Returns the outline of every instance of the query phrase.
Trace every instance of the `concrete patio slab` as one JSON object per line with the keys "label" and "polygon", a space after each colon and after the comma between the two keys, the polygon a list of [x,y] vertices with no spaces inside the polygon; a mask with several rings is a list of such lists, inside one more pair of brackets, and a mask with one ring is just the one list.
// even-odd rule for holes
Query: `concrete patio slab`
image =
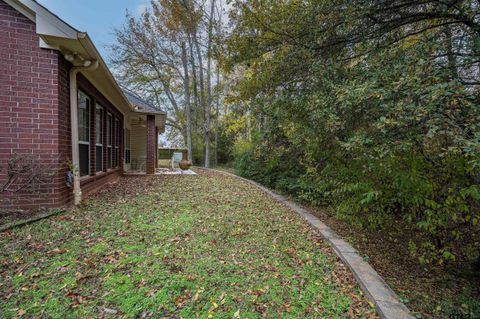
{"label": "concrete patio slab", "polygon": [[[189,170],[182,171],[181,169],[173,169],[173,170],[169,168],[157,168],[154,175],[198,175],[194,171],[189,169]],[[130,176],[145,176],[148,175],[144,172],[127,172],[123,175]]]}
{"label": "concrete patio slab", "polygon": [[198,175],[195,172],[189,169],[189,170],[174,169],[174,170],[166,168],[157,168],[156,171],[155,175]]}

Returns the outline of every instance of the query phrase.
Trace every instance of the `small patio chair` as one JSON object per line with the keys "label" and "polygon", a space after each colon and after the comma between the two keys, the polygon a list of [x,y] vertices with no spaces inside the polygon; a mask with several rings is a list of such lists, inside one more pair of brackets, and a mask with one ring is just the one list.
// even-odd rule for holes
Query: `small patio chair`
{"label": "small patio chair", "polygon": [[172,156],[171,162],[172,168],[173,169],[175,169],[175,163],[178,164],[182,159],[182,153],[174,152]]}

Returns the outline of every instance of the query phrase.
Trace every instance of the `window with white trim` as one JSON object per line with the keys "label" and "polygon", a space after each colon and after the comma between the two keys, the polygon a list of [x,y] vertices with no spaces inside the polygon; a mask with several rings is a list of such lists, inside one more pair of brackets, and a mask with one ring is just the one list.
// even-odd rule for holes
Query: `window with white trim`
{"label": "window with white trim", "polygon": [[103,171],[103,127],[104,113],[104,109],[102,106],[98,105],[96,106],[95,121],[95,132],[96,138],[95,142],[96,148],[96,171],[97,173]]}
{"label": "window with white trim", "polygon": [[84,176],[89,175],[90,155],[90,140],[89,136],[90,132],[90,110],[91,100],[84,92],[78,91],[78,105],[77,109],[78,119],[78,129],[79,163],[79,168],[80,176]]}
{"label": "window with white trim", "polygon": [[115,118],[115,167],[119,167],[120,165],[120,154],[119,150],[120,146],[120,122],[118,118]]}
{"label": "window with white trim", "polygon": [[113,115],[110,113],[108,113],[107,118],[107,168],[110,169],[113,167],[113,162],[112,164],[113,158],[112,150],[113,134],[113,126],[114,124],[113,119]]}

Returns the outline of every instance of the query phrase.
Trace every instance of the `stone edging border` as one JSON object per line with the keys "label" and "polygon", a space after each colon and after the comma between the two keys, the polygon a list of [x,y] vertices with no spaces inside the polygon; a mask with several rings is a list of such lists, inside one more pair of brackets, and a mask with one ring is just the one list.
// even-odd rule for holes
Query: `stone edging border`
{"label": "stone edging border", "polygon": [[0,227],[0,233],[11,229],[27,225],[41,220],[46,219],[55,215],[59,215],[64,213],[67,211],[63,210],[53,210],[43,214],[39,215],[30,219],[22,220],[12,223],[4,225]]}
{"label": "stone edging border", "polygon": [[303,207],[287,199],[283,196],[275,193],[269,189],[253,181],[224,171],[195,167],[198,169],[208,170],[240,179],[257,187],[274,198],[276,200],[291,209],[306,220],[309,224],[323,236],[343,262],[347,265],[361,288],[368,298],[375,304],[377,312],[382,319],[414,319],[408,308],[400,301],[395,293],[382,278],[360,255],[357,250],[341,238],[331,229],[315,216],[311,214]]}

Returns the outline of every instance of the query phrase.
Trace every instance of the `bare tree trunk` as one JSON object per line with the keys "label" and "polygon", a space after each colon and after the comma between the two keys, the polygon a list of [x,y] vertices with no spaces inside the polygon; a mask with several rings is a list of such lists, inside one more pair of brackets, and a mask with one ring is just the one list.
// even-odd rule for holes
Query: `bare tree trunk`
{"label": "bare tree trunk", "polygon": [[[200,94],[200,103],[202,107],[203,119],[203,132],[204,142],[205,144],[206,134],[206,120],[205,116],[206,116],[205,94],[204,80],[203,67],[203,60],[201,51],[200,47],[196,33],[194,33],[193,36],[193,41],[195,45],[198,60],[199,64],[199,74],[200,80],[199,78]],[[205,167],[208,167],[206,159],[205,160]]]}
{"label": "bare tree trunk", "polygon": [[216,81],[217,85],[216,108],[215,113],[215,125],[214,146],[214,165],[217,166],[218,164],[218,138],[219,120],[219,116],[220,96],[220,91],[218,90],[220,87],[220,72],[217,64],[216,74],[217,72],[217,77]]}
{"label": "bare tree trunk", "polygon": [[185,102],[186,124],[186,135],[188,155],[188,160],[192,162],[192,139],[191,120],[191,116],[190,93],[190,88],[189,75],[187,55],[185,42],[182,42],[181,45],[182,57],[182,61],[184,72],[184,96]]}
{"label": "bare tree trunk", "polygon": [[[214,148],[214,165],[217,166],[218,164],[218,144],[219,122],[219,118],[220,100],[221,92],[220,77],[219,58],[218,52],[217,51],[216,76],[216,85],[217,89],[216,96],[215,125]],[[222,0],[219,1],[218,20],[217,35],[221,37],[222,25]]]}
{"label": "bare tree trunk", "polygon": [[204,137],[205,147],[205,166],[207,169],[210,165],[210,144],[211,122],[212,94],[211,73],[212,50],[213,30],[214,14],[215,4],[215,0],[211,0],[211,7],[209,19],[208,32],[207,58],[207,99],[206,112],[205,133]]}
{"label": "bare tree trunk", "polygon": [[195,134],[198,134],[198,121],[199,97],[198,90],[197,69],[194,54],[194,50],[191,36],[189,33],[188,38],[189,47],[190,61],[192,70],[193,88],[194,102],[193,115],[194,119],[193,123],[193,127]]}

